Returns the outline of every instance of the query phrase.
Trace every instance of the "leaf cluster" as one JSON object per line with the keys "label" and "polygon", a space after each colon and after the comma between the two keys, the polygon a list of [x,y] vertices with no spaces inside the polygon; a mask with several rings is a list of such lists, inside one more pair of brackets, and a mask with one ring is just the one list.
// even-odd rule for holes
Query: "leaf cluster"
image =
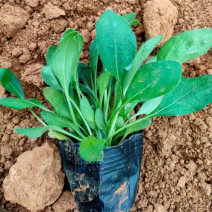
{"label": "leaf cluster", "polygon": [[[99,19],[96,25],[96,37],[90,46],[90,60],[88,65],[79,62],[80,55],[83,47],[83,37],[73,29],[68,29],[62,36],[58,46],[50,46],[46,56],[46,65],[42,67],[42,78],[48,86],[44,90],[44,96],[54,108],[53,112],[47,108],[36,99],[26,99],[21,86],[16,76],[9,70],[4,68],[0,69],[0,79],[3,87],[17,97],[0,98],[0,104],[15,109],[21,109],[28,108],[43,125],[37,128],[25,129],[14,129],[19,133],[26,135],[32,138],[37,138],[49,130],[49,136],[64,140],[80,143],[80,155],[86,160],[91,162],[103,160],[103,147],[118,145],[129,135],[150,126],[152,117],[161,116],[177,116],[197,112],[212,102],[212,74],[194,78],[182,78],[182,63],[200,56],[207,52],[212,47],[212,30],[208,28],[187,31],[172,37],[162,46],[157,55],[147,60],[148,57],[162,39],[162,35],[153,38],[144,43],[138,50],[135,36],[130,26],[140,23],[135,18],[135,13],[120,16],[111,10],[107,10]],[[41,109],[41,117],[34,113],[33,106]],[[132,112],[137,104],[143,104],[134,116]],[[132,122],[135,117],[136,121]]]}

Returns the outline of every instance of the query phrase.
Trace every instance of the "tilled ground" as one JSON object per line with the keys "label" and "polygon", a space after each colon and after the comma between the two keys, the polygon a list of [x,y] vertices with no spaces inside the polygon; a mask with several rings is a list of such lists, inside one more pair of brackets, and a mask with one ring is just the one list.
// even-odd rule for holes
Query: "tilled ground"
{"label": "tilled ground", "polygon": [[[132,211],[153,212],[212,212],[212,105],[208,105],[203,111],[183,117],[163,117],[155,118],[153,124],[145,132],[143,162],[138,193],[136,203]],[[122,15],[136,11],[138,20],[142,22],[144,4],[147,0],[89,0],[81,0],[77,1],[69,0],[36,0],[32,1],[26,0],[0,0],[0,35],[1,39],[0,48],[0,66],[9,68],[17,75],[21,82],[27,98],[36,98],[47,105],[43,97],[42,90],[44,86],[40,76],[41,66],[45,64],[45,55],[49,45],[57,45],[62,33],[68,28],[73,28],[77,30],[83,35],[85,44],[81,57],[81,61],[88,62],[89,44],[95,36],[95,22],[106,8],[111,8]],[[16,158],[24,152],[42,144],[47,139],[46,135],[38,139],[30,139],[14,132],[13,127],[30,127],[40,125],[26,110],[16,111],[0,107],[0,136],[1,140],[0,171],[0,185],[1,185],[11,166],[16,162]],[[172,0],[173,4],[177,6],[179,14],[177,23],[174,30],[174,34],[191,29],[205,27],[212,27],[212,0]],[[208,51],[207,55],[183,65],[184,76],[193,77],[212,73],[212,51]],[[1,205],[10,211],[28,211],[20,206],[6,201],[3,197],[3,191],[0,187],[0,197]],[[139,47],[145,40],[145,34],[143,26],[137,26],[135,30]],[[4,97],[10,95],[0,86],[0,96]],[[42,212],[54,211],[50,206]],[[8,15],[5,19],[5,14],[13,14],[13,19]]]}

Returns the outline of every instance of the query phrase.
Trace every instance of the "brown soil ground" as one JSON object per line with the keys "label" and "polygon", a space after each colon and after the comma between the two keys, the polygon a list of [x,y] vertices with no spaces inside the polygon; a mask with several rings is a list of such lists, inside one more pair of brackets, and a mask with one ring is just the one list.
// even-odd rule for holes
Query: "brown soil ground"
{"label": "brown soil ground", "polygon": [[[139,187],[136,203],[132,211],[153,212],[212,212],[212,206],[212,104],[203,110],[203,111],[183,117],[155,118],[154,122],[151,127],[145,130],[144,149],[143,161]],[[47,105],[43,97],[42,90],[44,85],[41,80],[40,73],[40,69],[41,65],[45,64],[45,55],[49,45],[57,45],[60,37],[66,28],[74,28],[79,31],[84,36],[85,44],[81,57],[81,61],[88,62],[88,57],[89,43],[95,35],[94,25],[100,14],[108,7],[123,15],[130,12],[136,12],[138,20],[142,22],[143,10],[145,0],[47,0],[40,0],[39,6],[35,6],[39,0],[28,1],[16,0],[0,0],[0,8],[7,4],[20,7],[29,12],[30,17],[23,28],[14,32],[6,37],[7,32],[2,30],[12,30],[7,28],[0,30],[1,37],[0,50],[0,66],[9,68],[16,73],[22,84],[27,97],[31,98],[35,97]],[[0,205],[10,211],[23,212],[27,210],[18,205],[6,201],[3,197],[2,182],[7,175],[10,167],[16,162],[16,158],[25,151],[41,145],[47,139],[46,135],[38,139],[31,139],[13,132],[13,127],[31,127],[39,124],[30,114],[27,110],[17,111],[0,107],[0,145],[1,149],[0,162]],[[175,27],[174,34],[191,29],[205,27],[212,27],[212,0],[171,0],[177,6],[179,13],[178,21]],[[185,76],[192,77],[212,73],[212,51],[209,51],[207,54],[200,58],[183,65]],[[42,10],[47,3],[51,3],[59,7],[66,12],[64,16],[62,11],[56,11],[53,15],[55,19],[49,19],[45,17],[46,10]],[[135,31],[137,36],[139,47],[145,40],[145,35],[142,27],[135,27]],[[0,97],[10,95],[0,86]],[[35,7],[28,6],[25,2],[34,2]],[[49,212],[54,210],[50,206],[42,212]]]}

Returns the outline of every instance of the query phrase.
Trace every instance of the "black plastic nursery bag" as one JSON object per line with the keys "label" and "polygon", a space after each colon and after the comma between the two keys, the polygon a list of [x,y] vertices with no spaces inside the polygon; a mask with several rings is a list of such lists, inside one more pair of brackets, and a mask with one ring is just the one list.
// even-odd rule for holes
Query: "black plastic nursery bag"
{"label": "black plastic nursery bag", "polygon": [[104,148],[104,160],[101,162],[90,163],[82,159],[79,154],[79,144],[75,144],[65,140],[59,140],[58,145],[62,156],[63,164],[71,189],[74,194],[75,200],[78,205],[78,210],[81,212],[126,212],[132,208],[135,202],[136,195],[141,166],[143,143],[142,133],[140,134],[134,135],[124,141],[121,145]]}

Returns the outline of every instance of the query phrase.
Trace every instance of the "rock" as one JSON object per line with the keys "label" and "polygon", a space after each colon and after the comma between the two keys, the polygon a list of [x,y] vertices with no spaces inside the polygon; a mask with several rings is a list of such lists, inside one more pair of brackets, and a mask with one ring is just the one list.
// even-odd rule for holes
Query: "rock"
{"label": "rock", "polygon": [[33,51],[37,48],[37,44],[36,43],[32,43],[29,45],[29,49],[32,51]]}
{"label": "rock", "polygon": [[29,18],[29,13],[23,9],[19,7],[5,4],[0,10],[0,36],[3,37],[12,37],[21,29],[25,26]]}
{"label": "rock", "polygon": [[25,53],[19,57],[19,59],[20,63],[26,64],[24,63],[28,62],[31,58],[31,55],[28,51],[27,53]]}
{"label": "rock", "polygon": [[45,5],[43,9],[43,13],[44,13],[47,19],[51,19],[61,17],[59,16],[63,16],[65,15],[65,11],[57,6],[56,6],[49,2],[49,3]]}
{"label": "rock", "polygon": [[208,69],[207,72],[207,74],[212,74],[212,69]]}
{"label": "rock", "polygon": [[166,207],[160,204],[157,204],[156,203],[154,212],[167,212]]}
{"label": "rock", "polygon": [[187,165],[187,167],[192,174],[195,174],[197,169],[197,166],[194,161],[190,161]]}
{"label": "rock", "polygon": [[212,192],[210,184],[204,183],[202,183],[202,186],[201,186],[204,193],[208,196],[210,196]]}
{"label": "rock", "polygon": [[53,205],[52,208],[53,208],[55,212],[62,212],[69,211],[73,210],[77,208],[77,206],[75,202],[74,198],[71,192],[69,191],[65,191]]}
{"label": "rock", "polygon": [[5,158],[10,158],[13,153],[13,149],[11,147],[7,146],[2,146],[1,149],[1,155],[7,157]]}
{"label": "rock", "polygon": [[22,56],[23,50],[20,48],[14,48],[12,51],[12,55],[16,57],[19,57],[21,54]]}
{"label": "rock", "polygon": [[42,65],[39,63],[34,63],[30,65],[25,69],[25,71],[22,75],[22,80],[27,82],[30,83],[31,83],[39,87],[42,85],[43,85],[43,81],[41,77],[41,69]]}
{"label": "rock", "polygon": [[4,60],[0,61],[1,68],[2,67],[10,69],[12,67],[12,63],[9,61]]}
{"label": "rock", "polygon": [[177,22],[178,14],[177,8],[168,0],[163,0],[162,4],[160,0],[150,0],[152,1],[147,1],[144,8],[144,15],[143,20],[145,31],[146,38],[149,39],[156,36],[160,35],[164,35],[163,39],[160,44],[161,45],[163,44],[172,36],[174,27]]}
{"label": "rock", "polygon": [[55,144],[45,143],[43,146],[34,148],[32,151],[28,151],[24,153],[17,158],[17,162],[11,168],[8,175],[3,182],[3,186],[5,199],[13,203],[17,203],[21,205],[31,211],[36,211],[41,210],[45,207],[55,202],[62,192],[64,184],[64,174],[61,169],[61,159],[59,151]]}
{"label": "rock", "polygon": [[41,0],[25,0],[25,4],[28,6],[33,7],[37,7],[39,5],[39,1]]}
{"label": "rock", "polygon": [[177,186],[182,188],[185,187],[186,180],[185,176],[184,176],[180,177],[180,178],[178,182]]}
{"label": "rock", "polygon": [[52,28],[54,32],[59,33],[63,32],[66,27],[68,26],[68,22],[64,19],[53,19],[51,22],[51,28]]}
{"label": "rock", "polygon": [[91,35],[88,29],[84,29],[86,30],[82,30],[80,34],[82,35],[85,43],[89,43],[91,40]]}

